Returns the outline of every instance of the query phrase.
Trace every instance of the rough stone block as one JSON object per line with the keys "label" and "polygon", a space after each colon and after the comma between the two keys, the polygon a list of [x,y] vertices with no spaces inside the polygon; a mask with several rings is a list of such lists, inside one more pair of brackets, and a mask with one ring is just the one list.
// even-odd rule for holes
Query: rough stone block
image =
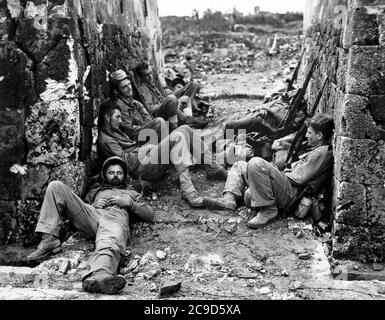
{"label": "rough stone block", "polygon": [[342,224],[355,226],[356,225],[361,225],[365,223],[367,218],[366,197],[366,188],[362,185],[356,184],[344,183],[340,183],[336,186],[337,196],[335,222]]}
{"label": "rough stone block", "polygon": [[343,137],[338,137],[337,141],[335,157],[335,173],[337,180],[356,184],[371,185],[375,185],[382,184],[385,180],[385,142],[378,142],[371,140],[360,140]]}
{"label": "rough stone block", "polygon": [[6,108],[7,107],[19,108],[28,105],[33,102],[34,98],[33,89],[33,75],[31,71],[33,61],[24,53],[14,44],[6,42],[2,42],[0,45],[0,92],[0,107]]}
{"label": "rough stone block", "polygon": [[375,261],[380,262],[384,261],[385,257],[385,245],[383,241],[383,231],[379,231],[374,228],[351,226],[335,223],[332,236],[333,242],[333,247],[332,256],[336,259],[343,259],[356,260],[364,262],[371,262]]}
{"label": "rough stone block", "polygon": [[55,50],[55,47],[61,39],[69,38],[70,34],[70,30],[69,26],[71,22],[70,19],[60,18],[62,19],[49,19],[47,28],[36,28],[36,21],[32,18],[28,19],[20,19],[17,30],[16,39],[20,46],[35,62],[40,63],[51,50]]}
{"label": "rough stone block", "polygon": [[35,277],[33,268],[26,268],[2,266],[0,268],[0,284],[1,286],[22,284],[29,283],[33,281]]}
{"label": "rough stone block", "polygon": [[355,45],[350,47],[348,68],[346,82],[346,93],[355,94],[364,96],[377,95],[385,95],[385,47],[379,46],[357,46]]}
{"label": "rough stone block", "polygon": [[348,24],[344,31],[343,42],[343,46],[345,49],[349,49],[351,45],[379,45],[379,28],[377,20],[377,15],[368,13],[366,7],[360,7],[352,9],[348,12]]}
{"label": "rough stone block", "polygon": [[377,185],[373,185],[367,188],[367,195],[368,217],[368,223],[375,227],[379,227],[383,229],[385,226],[385,179],[382,184]]}
{"label": "rough stone block", "polygon": [[24,158],[24,146],[22,126],[0,126],[0,199],[7,200],[12,200],[17,199],[20,194],[20,178],[9,171],[14,164],[21,162],[19,160]]}
{"label": "rough stone block", "polygon": [[370,109],[370,100],[365,97],[355,95],[347,94],[344,99],[344,103],[338,106],[336,110],[336,122],[337,135],[347,136],[353,139],[380,139],[380,134],[375,122],[372,117],[369,111]]}
{"label": "rough stone block", "polygon": [[375,121],[385,121],[385,95],[380,95],[382,96],[371,96],[370,99],[370,109],[372,116]]}
{"label": "rough stone block", "polygon": [[338,58],[338,64],[336,77],[337,83],[341,90],[345,92],[346,80],[346,76],[348,64],[348,55],[343,48],[338,48],[337,52]]}
{"label": "rough stone block", "polygon": [[23,198],[30,199],[43,199],[46,188],[50,179],[51,169],[50,167],[43,165],[38,165],[36,166],[30,166],[27,170],[27,175],[23,179],[23,188],[22,190]]}
{"label": "rough stone block", "polygon": [[66,163],[69,161],[77,160],[80,127],[79,122],[78,100],[73,100],[67,100],[55,101],[48,103],[38,103],[31,107],[31,112],[26,122],[26,131],[25,135],[29,145],[28,163],[35,165],[41,164],[52,165],[57,165]]}

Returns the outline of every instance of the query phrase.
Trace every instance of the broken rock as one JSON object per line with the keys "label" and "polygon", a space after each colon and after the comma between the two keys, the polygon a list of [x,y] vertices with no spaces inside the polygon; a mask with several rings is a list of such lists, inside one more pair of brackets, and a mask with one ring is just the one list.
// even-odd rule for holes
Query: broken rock
{"label": "broken rock", "polygon": [[298,256],[300,260],[307,260],[311,259],[311,254],[309,253],[303,253]]}
{"label": "broken rock", "polygon": [[157,251],[156,255],[159,260],[165,260],[167,256],[166,252],[160,250],[158,251]]}
{"label": "broken rock", "polygon": [[269,287],[265,287],[258,289],[257,292],[262,295],[265,295],[270,293],[271,291]]}
{"label": "broken rock", "polygon": [[66,261],[62,262],[59,268],[59,272],[65,274],[71,269],[71,262],[68,260],[64,260]]}
{"label": "broken rock", "polygon": [[383,271],[384,270],[384,266],[381,264],[377,263],[373,263],[373,270],[379,272],[379,271]]}
{"label": "broken rock", "polygon": [[147,272],[147,273],[144,274],[144,279],[149,280],[150,280],[160,275],[161,274],[161,270],[159,269],[155,269],[157,270],[152,270]]}
{"label": "broken rock", "polygon": [[285,277],[289,277],[289,274],[287,270],[283,270],[281,273],[281,276]]}
{"label": "broken rock", "polygon": [[181,289],[182,281],[166,281],[161,283],[159,291],[159,297],[169,296],[176,293]]}

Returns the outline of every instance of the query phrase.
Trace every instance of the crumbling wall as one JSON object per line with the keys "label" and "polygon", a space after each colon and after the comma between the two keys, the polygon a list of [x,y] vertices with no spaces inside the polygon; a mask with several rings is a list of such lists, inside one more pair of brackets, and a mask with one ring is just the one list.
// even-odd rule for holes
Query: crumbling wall
{"label": "crumbling wall", "polygon": [[327,76],[329,82],[319,111],[334,115],[336,127],[334,146],[335,161],[334,198],[333,253],[334,258],[368,261],[385,261],[385,255],[385,45],[385,0],[354,1],[336,0],[307,1],[307,9],[305,15],[306,49],[306,59],[308,67],[317,57],[317,66],[307,94],[311,105]]}
{"label": "crumbling wall", "polygon": [[156,0],[54,0],[48,1],[0,0],[0,244],[17,241],[26,244],[34,242],[33,232],[40,206],[48,183],[57,179],[64,182],[78,194],[82,195],[90,170],[90,160],[93,141],[93,128],[100,102],[106,98],[106,84],[109,73],[119,68],[131,69],[137,61],[147,58],[158,68],[162,68],[161,33]]}

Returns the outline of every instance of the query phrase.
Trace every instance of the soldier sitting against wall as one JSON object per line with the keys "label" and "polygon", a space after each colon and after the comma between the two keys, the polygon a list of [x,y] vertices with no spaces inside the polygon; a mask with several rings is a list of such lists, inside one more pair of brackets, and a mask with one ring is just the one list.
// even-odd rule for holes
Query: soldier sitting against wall
{"label": "soldier sitting against wall", "polygon": [[137,78],[137,87],[139,91],[138,93],[145,106],[150,113],[154,117],[160,117],[169,122],[170,132],[174,130],[178,127],[178,100],[175,95],[169,95],[168,96],[166,92],[162,92],[156,85],[154,81],[152,68],[150,66],[148,62],[142,62],[136,66],[135,71]]}
{"label": "soldier sitting against wall", "polygon": [[121,70],[117,70],[111,74],[111,78],[109,82],[110,92],[110,97],[113,103],[120,107],[122,114],[122,122],[120,128],[129,138],[138,142],[138,137],[143,130],[148,129],[154,129],[159,138],[158,141],[159,142],[168,135],[168,129],[165,121],[162,117],[154,118],[141,103],[133,99],[133,92],[130,80],[125,72]]}
{"label": "soldier sitting against wall", "polygon": [[59,234],[60,227],[65,220],[69,219],[75,228],[91,239],[95,239],[96,248],[88,262],[90,269],[82,279],[82,286],[85,291],[93,293],[115,294],[125,287],[126,281],[124,277],[117,274],[119,264],[122,254],[125,254],[129,233],[129,222],[131,218],[136,216],[145,221],[151,221],[153,217],[153,211],[151,207],[145,204],[141,196],[127,184],[127,170],[125,162],[120,157],[112,157],[105,161],[100,174],[100,181],[93,185],[85,198],[85,203],[62,182],[56,181],[50,183],[47,189],[35,232],[43,234],[43,238],[36,251],[29,255],[27,259],[30,263],[40,262],[62,250]]}
{"label": "soldier sitting against wall", "polygon": [[212,153],[209,148],[195,132],[189,126],[181,126],[175,130],[158,144],[152,144],[148,143],[141,147],[120,130],[121,118],[122,116],[120,107],[109,102],[100,105],[99,120],[99,134],[97,143],[98,155],[101,161],[112,156],[119,156],[125,160],[130,174],[148,181],[152,181],[160,179],[172,163],[178,174],[183,197],[193,208],[200,208],[204,206],[203,199],[198,193],[193,185],[189,171],[189,167],[196,163],[203,163],[204,167],[209,178],[215,179],[226,180],[227,176],[227,171],[215,161]]}
{"label": "soldier sitting against wall", "polygon": [[198,108],[195,98],[196,93],[197,89],[196,85],[200,86],[195,82],[186,85],[186,84],[182,78],[177,77],[171,81],[171,89],[178,98],[178,123],[180,126],[185,124],[193,128],[201,129],[207,126],[210,122],[210,120],[201,120],[194,115],[194,112],[197,116],[197,110],[203,113],[203,110]]}
{"label": "soldier sitting against wall", "polygon": [[[283,172],[279,171],[277,167],[261,158],[256,157],[252,159],[248,163],[240,161],[234,164],[228,174],[228,178],[224,190],[224,197],[219,199],[213,198],[204,198],[205,207],[211,209],[235,211],[237,207],[236,200],[244,196],[245,203],[250,206],[256,216],[247,223],[248,227],[253,228],[261,227],[274,220],[278,215],[278,209],[284,208],[290,204],[293,199],[299,194],[299,189],[305,185],[308,185],[314,193],[322,191],[325,182],[329,179],[333,161],[332,150],[330,145],[334,124],[332,117],[321,114],[313,118],[308,126],[307,136],[308,142],[312,149],[308,152],[299,157],[299,161],[292,164],[290,168],[286,168]],[[249,189],[245,191],[248,186]]]}

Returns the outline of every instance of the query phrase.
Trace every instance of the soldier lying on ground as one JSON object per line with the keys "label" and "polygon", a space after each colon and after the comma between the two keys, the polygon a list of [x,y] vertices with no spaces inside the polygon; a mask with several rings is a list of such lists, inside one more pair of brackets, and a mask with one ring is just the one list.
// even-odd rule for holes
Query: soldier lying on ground
{"label": "soldier lying on ground", "polygon": [[140,96],[141,96],[147,110],[151,113],[153,117],[160,117],[169,122],[170,132],[178,127],[178,101],[175,95],[167,95],[161,92],[154,83],[153,72],[148,62],[144,62],[137,65],[135,69],[135,72],[138,77],[138,83],[137,83]]}
{"label": "soldier lying on ground", "polygon": [[227,210],[236,210],[236,199],[244,196],[245,188],[249,187],[245,194],[245,204],[250,205],[256,216],[247,223],[250,228],[257,228],[265,225],[274,219],[278,216],[278,208],[284,208],[298,195],[300,186],[309,185],[313,192],[319,192],[329,177],[329,173],[332,166],[333,159],[330,141],[334,127],[334,123],[331,117],[323,115],[318,115],[312,119],[308,126],[307,136],[309,144],[312,148],[309,152],[299,157],[299,161],[292,164],[290,168],[285,169],[284,172],[280,172],[276,166],[258,157],[252,159],[249,163],[243,162],[238,162],[233,166],[229,172],[228,177],[224,190],[224,198],[217,199],[209,198],[204,199],[205,206],[210,209]]}
{"label": "soldier lying on ground", "polygon": [[117,104],[120,108],[122,113],[122,119],[121,130],[128,135],[130,139],[137,141],[140,132],[145,129],[154,129],[159,137],[166,137],[168,133],[167,127],[164,119],[159,117],[154,119],[140,102],[133,99],[133,92],[130,80],[125,72],[121,70],[118,70],[112,73],[109,83],[110,91],[110,97],[113,103]]}
{"label": "soldier lying on ground", "polygon": [[59,229],[64,220],[69,219],[74,227],[91,239],[95,239],[95,250],[88,262],[90,269],[82,279],[82,286],[85,291],[90,292],[109,294],[115,294],[125,287],[126,281],[124,277],[117,274],[122,252],[124,255],[129,235],[129,221],[132,214],[137,216],[142,220],[150,222],[153,218],[153,211],[151,207],[145,204],[140,195],[127,185],[127,171],[125,161],[115,156],[105,161],[100,174],[100,182],[92,186],[84,202],[62,182],[57,181],[49,183],[44,199],[36,229],[37,233],[42,233],[43,239],[35,252],[28,256],[28,262],[39,262],[47,258],[51,255],[61,251],[61,242],[59,238]]}
{"label": "soldier lying on ground", "polygon": [[[182,198],[186,200],[192,208],[199,208],[204,206],[202,196],[201,198],[193,185],[189,171],[189,167],[196,163],[203,164],[209,178],[214,178],[226,180],[227,176],[227,171],[216,162],[209,148],[195,132],[189,126],[181,126],[175,130],[158,144],[147,144],[140,147],[119,129],[121,122],[121,112],[119,106],[108,102],[101,105],[99,116],[99,134],[97,143],[98,155],[101,161],[109,157],[116,156],[122,157],[126,162],[130,175],[136,176],[149,181],[159,180],[172,163],[178,175],[182,192]],[[158,139],[155,134],[155,138],[149,139],[155,141]]]}

